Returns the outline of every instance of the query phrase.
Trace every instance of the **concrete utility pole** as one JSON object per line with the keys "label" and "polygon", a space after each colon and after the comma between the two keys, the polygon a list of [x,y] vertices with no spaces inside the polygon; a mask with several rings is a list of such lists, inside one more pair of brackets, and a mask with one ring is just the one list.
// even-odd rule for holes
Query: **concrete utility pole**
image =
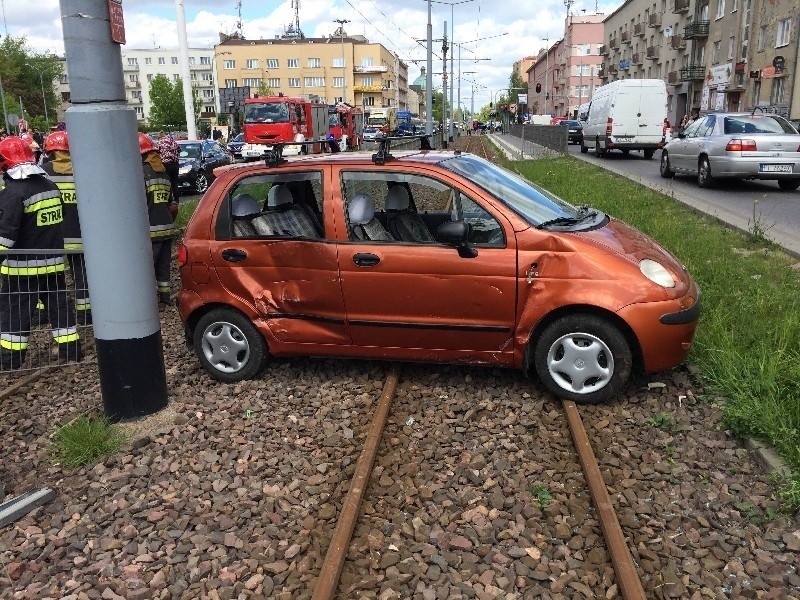
{"label": "concrete utility pole", "polygon": [[[340,33],[341,53],[342,57],[343,79],[343,87],[342,98],[343,102],[347,103],[346,90],[346,80],[347,74],[345,58],[343,41],[344,31],[344,24],[351,22],[346,19],[337,19],[333,21],[338,23],[340,27]],[[354,94],[354,106],[355,104],[355,92]]]}
{"label": "concrete utility pole", "polygon": [[431,135],[433,131],[432,98],[433,100],[433,81],[432,72],[433,68],[432,61],[432,35],[431,12],[431,0],[428,0],[427,44],[427,61],[426,84],[426,98],[425,102],[426,110],[426,134]]}
{"label": "concrete utility pole", "polygon": [[[118,6],[121,15],[121,5],[107,0],[60,0],[63,34],[71,88],[71,107],[65,112],[75,179],[92,310],[102,397],[106,416],[114,420],[133,418],[153,414],[167,405],[167,388],[141,156],[139,152],[136,115],[126,104],[120,46],[112,41],[110,6]],[[115,38],[120,39],[120,30],[115,28]]]}
{"label": "concrete utility pole", "polygon": [[441,131],[443,140],[442,147],[446,149],[447,147],[448,141],[445,135],[445,131],[447,124],[447,98],[448,84],[447,61],[448,40],[447,39],[447,23],[445,20],[442,44],[443,58],[443,69],[442,80],[443,84],[442,89],[442,124]]}
{"label": "concrete utility pole", "polygon": [[0,99],[2,100],[3,120],[3,127],[6,131],[10,133],[9,130],[8,118],[3,88],[2,83],[2,77],[0,77]]}
{"label": "concrete utility pole", "polygon": [[188,49],[184,5],[183,0],[175,0],[177,20],[178,41],[183,93],[187,126],[188,140],[198,140],[194,102],[192,91],[191,78],[188,57]]}

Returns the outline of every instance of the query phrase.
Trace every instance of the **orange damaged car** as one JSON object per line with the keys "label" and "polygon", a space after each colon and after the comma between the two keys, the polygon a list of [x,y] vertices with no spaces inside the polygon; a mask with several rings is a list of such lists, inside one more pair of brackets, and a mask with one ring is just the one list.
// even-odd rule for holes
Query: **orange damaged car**
{"label": "orange damaged car", "polygon": [[182,285],[177,302],[188,340],[206,372],[225,383],[256,377],[272,356],[301,355],[457,363],[518,368],[537,375],[544,387],[559,397],[583,403],[607,401],[620,391],[634,369],[648,374],[679,365],[689,352],[699,315],[699,289],[679,260],[647,236],[597,209],[574,206],[513,173],[476,156],[458,151],[392,151],[388,137],[376,153],[338,153],[282,159],[279,146],[265,163],[222,167],[188,224],[178,253]]}

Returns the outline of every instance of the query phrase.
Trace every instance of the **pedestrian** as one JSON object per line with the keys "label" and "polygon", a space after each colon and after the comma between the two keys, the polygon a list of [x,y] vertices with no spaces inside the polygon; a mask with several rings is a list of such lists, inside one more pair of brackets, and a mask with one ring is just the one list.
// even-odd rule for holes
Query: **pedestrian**
{"label": "pedestrian", "polygon": [[170,211],[174,218],[177,213],[180,193],[178,184],[179,172],[179,160],[180,148],[171,133],[167,135],[162,130],[159,134],[159,139],[156,145],[157,150],[160,156],[170,182],[171,192]]}
{"label": "pedestrian", "polygon": [[76,190],[67,131],[56,131],[47,136],[44,141],[45,161],[42,168],[59,189],[61,196],[63,219],[64,249],[80,252],[67,254],[75,287],[75,306],[78,325],[88,325],[92,323],[91,306],[86,275],[81,232],[78,213]]}
{"label": "pedestrian", "polygon": [[[34,162],[34,156],[29,144],[14,135],[0,141],[0,168],[5,186],[0,192],[0,249],[15,251],[0,264],[0,346],[0,370],[19,369],[25,358],[31,326],[31,316],[38,301],[43,301],[53,328],[52,335],[57,345],[59,359],[78,361],[82,356],[73,307],[67,291],[63,253],[62,209],[61,198],[58,188]],[[25,254],[24,250],[53,250],[46,254]]]}
{"label": "pedestrian", "polygon": [[170,278],[172,238],[173,232],[173,219],[169,209],[171,194],[170,183],[164,165],[150,135],[139,132],[139,146],[142,159],[143,173],[145,184],[150,231],[158,299],[160,304],[168,305],[172,302],[170,298],[171,286]]}

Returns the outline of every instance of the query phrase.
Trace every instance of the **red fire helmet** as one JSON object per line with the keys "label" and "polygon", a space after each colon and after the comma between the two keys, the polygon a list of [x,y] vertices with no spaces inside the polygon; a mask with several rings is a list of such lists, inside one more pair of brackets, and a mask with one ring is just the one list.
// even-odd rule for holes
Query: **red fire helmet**
{"label": "red fire helmet", "polygon": [[151,137],[145,133],[139,132],[138,136],[140,152],[142,155],[155,150],[155,146]]}
{"label": "red fire helmet", "polygon": [[0,168],[4,171],[21,164],[28,163],[34,164],[35,162],[33,151],[28,143],[16,136],[10,136],[0,141]]}
{"label": "red fire helmet", "polygon": [[55,150],[69,151],[69,145],[67,131],[57,131],[48,135],[45,139],[44,144],[44,148],[46,152],[57,151]]}

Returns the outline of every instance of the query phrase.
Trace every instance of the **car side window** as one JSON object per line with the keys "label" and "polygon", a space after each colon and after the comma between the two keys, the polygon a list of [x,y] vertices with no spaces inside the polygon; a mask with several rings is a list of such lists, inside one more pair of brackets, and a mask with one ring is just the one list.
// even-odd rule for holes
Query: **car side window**
{"label": "car side window", "polygon": [[697,136],[697,132],[703,123],[704,120],[698,119],[687,127],[684,132],[686,137],[691,138]]}
{"label": "car side window", "polygon": [[282,238],[319,240],[324,238],[322,173],[317,171],[248,176],[239,180],[232,189],[227,199],[228,205],[221,210],[219,219],[222,224],[227,220],[227,228],[218,224],[217,239],[245,238],[264,239]]}
{"label": "car side window", "polygon": [[716,120],[716,117],[712,115],[708,115],[702,123],[698,130],[697,137],[707,137],[712,135],[713,133]]}
{"label": "car side window", "polygon": [[[504,234],[499,222],[477,202],[458,189],[433,178],[415,173],[379,172],[344,172],[342,178],[343,194],[351,240],[399,243],[431,244],[435,242],[436,230],[442,223],[461,220],[468,222],[472,227],[469,243],[484,247],[501,247],[505,245]],[[374,209],[372,216],[376,220],[369,225],[377,230],[377,223],[388,233],[388,237],[376,233],[374,240],[368,232],[365,237],[359,226],[370,215],[361,213],[361,205],[365,202],[369,203]]]}

